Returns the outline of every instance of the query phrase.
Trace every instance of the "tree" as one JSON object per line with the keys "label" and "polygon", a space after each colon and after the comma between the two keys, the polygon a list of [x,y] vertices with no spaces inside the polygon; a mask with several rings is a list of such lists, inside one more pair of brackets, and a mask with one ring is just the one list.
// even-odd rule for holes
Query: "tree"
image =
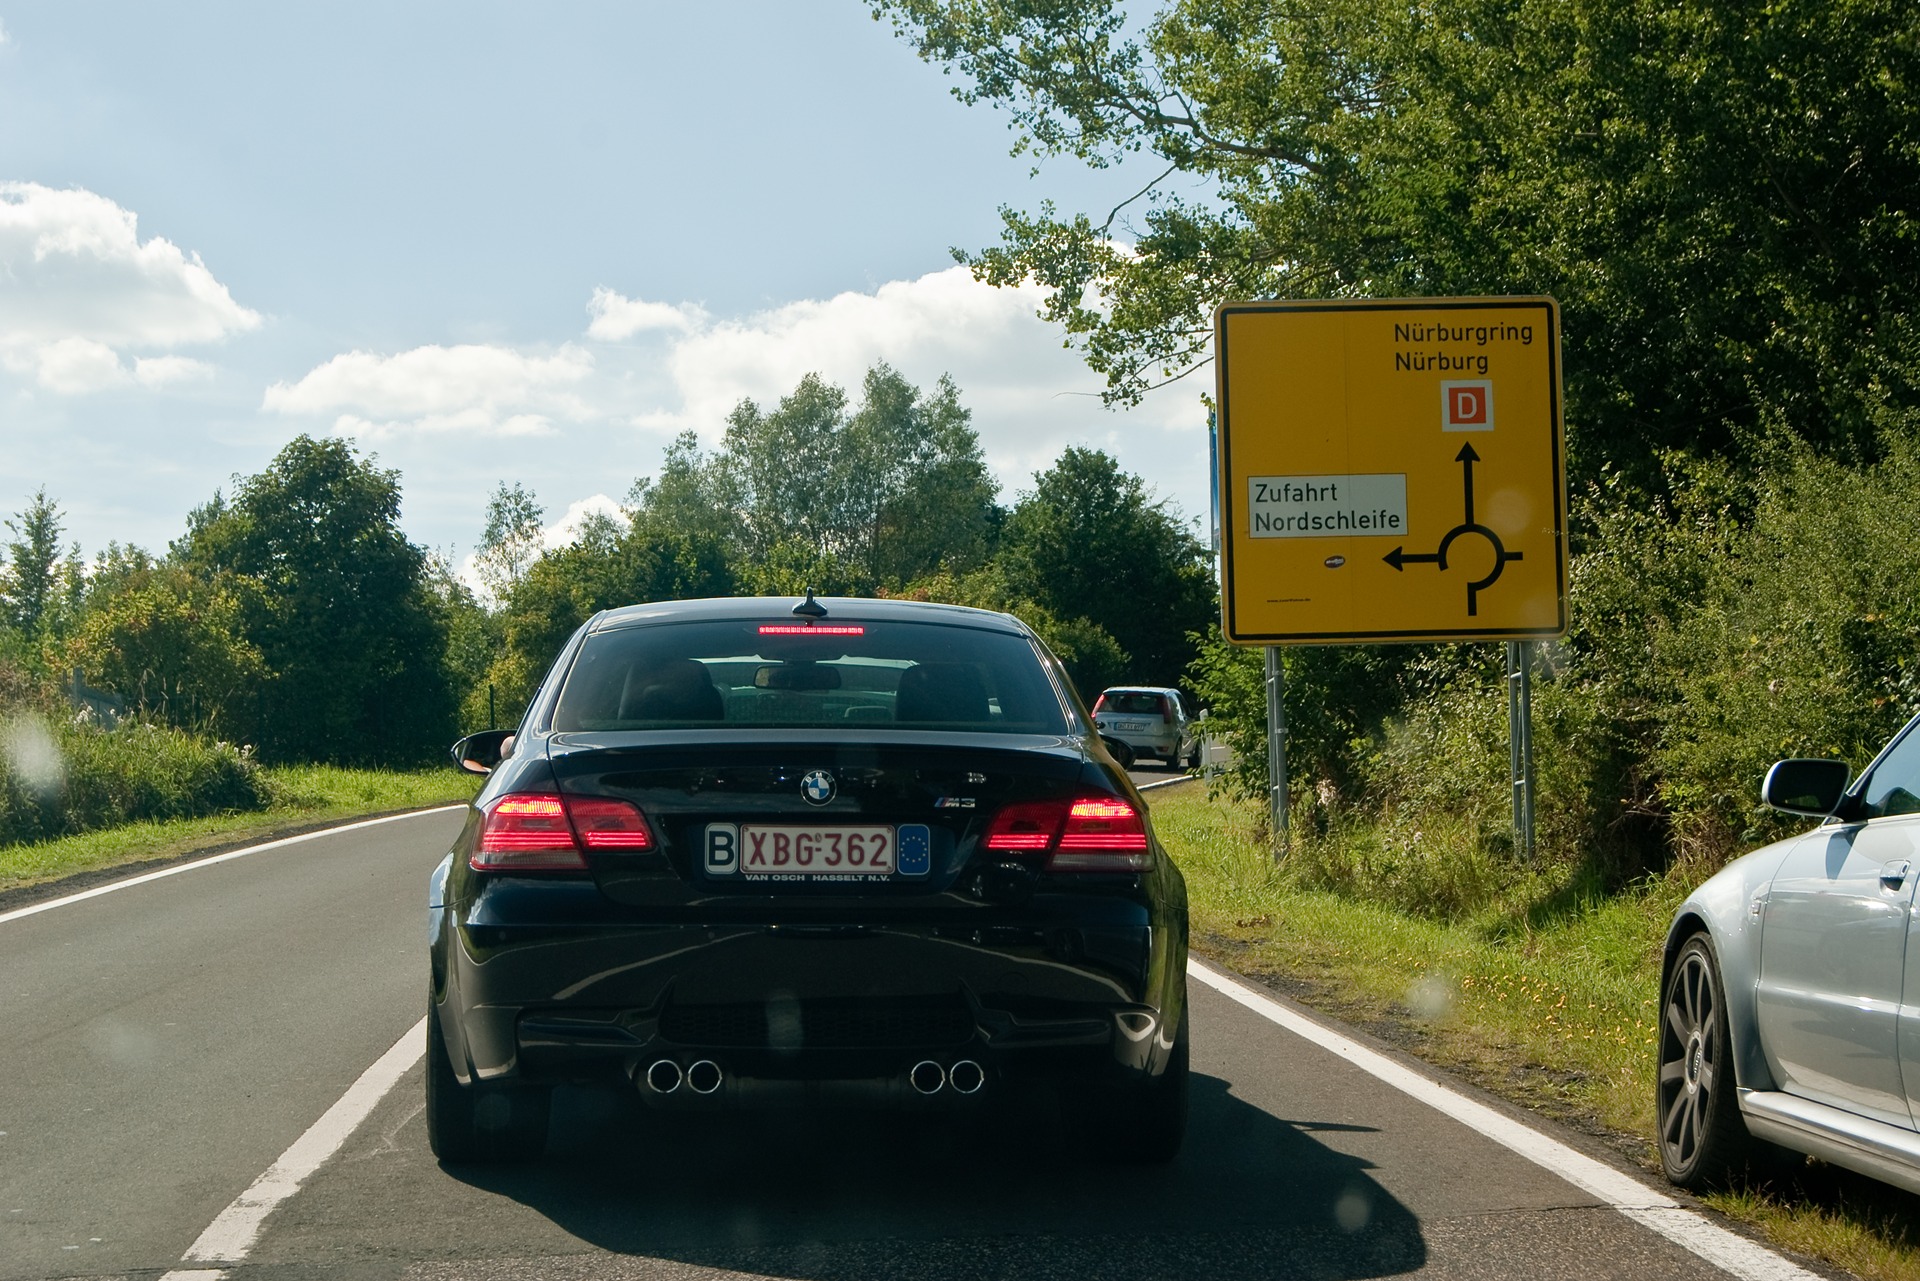
{"label": "tree", "polygon": [[1061,619],[1036,601],[1017,595],[999,563],[989,563],[974,571],[958,574],[945,567],[902,588],[899,595],[906,599],[961,605],[1012,614],[1032,628],[1065,666],[1076,687],[1090,704],[1099,691],[1126,678],[1130,658],[1100,625],[1084,618]]}
{"label": "tree", "polygon": [[427,759],[448,741],[454,725],[453,695],[444,665],[447,626],[428,585],[426,553],[406,539],[399,526],[400,475],[359,457],[349,442],[301,436],[289,443],[264,471],[238,482],[231,499],[200,509],[176,552],[183,564],[210,580],[224,572],[249,581],[243,634],[259,651],[270,674],[260,702],[256,741],[269,759],[396,763]]}
{"label": "tree", "polygon": [[504,600],[541,551],[545,510],[531,493],[516,482],[510,487],[502,480],[489,500],[484,528],[475,566],[482,583],[494,600]]}
{"label": "tree", "polygon": [[529,567],[499,615],[500,650],[487,675],[498,693],[497,715],[504,724],[518,718],[545,672],[572,632],[599,610],[647,602],[732,594],[735,583],[724,544],[708,531],[681,529],[660,513],[640,512],[627,528],[610,520],[587,526],[576,543],[548,551]]}
{"label": "tree", "polygon": [[996,504],[998,488],[988,469],[968,412],[959,402],[958,388],[943,375],[933,393],[924,396],[884,363],[867,372],[861,406],[849,424],[857,467],[870,483],[868,575],[877,584],[899,584],[944,566],[963,573],[984,563],[993,550],[1001,513]]}
{"label": "tree", "polygon": [[249,595],[257,585],[231,574],[198,575],[177,564],[156,563],[137,548],[112,548],[96,564],[94,581],[66,649],[69,664],[94,684],[123,696],[131,710],[184,729],[205,730],[231,740],[244,739],[254,727],[255,704],[266,670],[260,650],[244,636]]}
{"label": "tree", "polygon": [[15,537],[6,544],[8,565],[0,577],[0,606],[4,606],[6,622],[26,635],[36,634],[49,622],[61,603],[61,524],[59,505],[47,497],[44,487],[37,490],[26,508],[4,523]]}
{"label": "tree", "polygon": [[459,708],[458,725],[461,730],[492,728],[488,717],[498,720],[499,705],[489,706],[490,669],[499,656],[504,642],[504,624],[500,611],[488,609],[459,576],[449,555],[436,552],[427,557],[426,587],[446,628],[445,670]]}
{"label": "tree", "polygon": [[704,453],[690,432],[671,445],[658,478],[638,483],[628,501],[635,512],[683,531],[724,540],[748,589],[781,592],[811,587],[856,594],[899,585],[948,564],[960,572],[976,567],[990,554],[999,513],[994,501],[997,492],[955,384],[945,377],[926,394],[883,363],[866,373],[858,406],[851,405],[844,390],[811,373],[771,410],[747,399],[734,408],[720,449]]}
{"label": "tree", "polygon": [[1022,495],[1005,524],[1001,557],[1012,592],[1036,602],[1060,619],[1087,619],[1111,637],[1129,657],[1128,678],[1150,684],[1173,684],[1183,675],[1195,651],[1190,634],[1206,627],[1216,614],[1214,588],[1204,549],[1164,500],[1153,498],[1139,477],[1122,471],[1115,459],[1101,451],[1076,447],[1065,450],[1051,468],[1035,475],[1035,489]]}
{"label": "tree", "polygon": [[1122,404],[1207,362],[1213,305],[1232,298],[1554,293],[1564,306],[1569,432],[1576,479],[1596,478],[1610,465],[1656,485],[1661,449],[1736,450],[1774,426],[1846,455],[1876,451],[1875,406],[1920,401],[1920,350],[1911,318],[1920,289],[1920,235],[1914,235],[1914,193],[1920,190],[1920,12],[1898,0],[1795,0],[1732,7],[1713,0],[1443,0],[1415,6],[1380,0],[1171,0],[1142,21],[1116,0],[874,0],[923,57],[960,72],[959,98],[1007,109],[1025,150],[1101,164],[1145,154],[1165,169],[1145,190],[1104,216],[1005,209],[1002,244],[961,258],[995,285],[1037,280],[1050,291],[1044,314],[1061,323]]}

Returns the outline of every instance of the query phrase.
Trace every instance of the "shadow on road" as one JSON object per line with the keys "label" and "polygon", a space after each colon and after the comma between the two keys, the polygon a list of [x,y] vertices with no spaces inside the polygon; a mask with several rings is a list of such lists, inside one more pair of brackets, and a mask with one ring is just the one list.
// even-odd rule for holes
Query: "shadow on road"
{"label": "shadow on road", "polygon": [[564,1091],[556,1097],[554,1136],[545,1160],[520,1168],[447,1167],[450,1176],[530,1207],[582,1241],[606,1251],[773,1276],[838,1281],[883,1281],[909,1273],[929,1281],[1002,1275],[1131,1278],[1195,1276],[1361,1278],[1410,1272],[1425,1263],[1426,1249],[1416,1218],[1368,1177],[1365,1163],[1321,1145],[1306,1132],[1365,1128],[1306,1120],[1280,1121],[1233,1097],[1225,1080],[1196,1074],[1188,1145],[1173,1166],[1147,1169],[1098,1165],[1079,1158],[1040,1099],[975,1119],[774,1113],[706,1117],[660,1116],[606,1096]]}

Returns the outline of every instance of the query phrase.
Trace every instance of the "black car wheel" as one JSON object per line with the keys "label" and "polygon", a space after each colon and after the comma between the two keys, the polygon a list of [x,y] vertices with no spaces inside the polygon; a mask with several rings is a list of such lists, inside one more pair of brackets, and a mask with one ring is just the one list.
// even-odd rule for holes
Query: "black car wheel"
{"label": "black car wheel", "polygon": [[551,1091],[541,1087],[521,1085],[463,1085],[455,1075],[436,1011],[430,1007],[427,1022],[426,1108],[429,1145],[436,1158],[453,1163],[526,1160],[538,1156],[546,1145]]}
{"label": "black car wheel", "polygon": [[1183,1144],[1189,1109],[1190,1064],[1188,1022],[1183,1006],[1182,1018],[1168,1062],[1160,1076],[1145,1084],[1113,1085],[1068,1097],[1065,1119],[1072,1138],[1105,1161],[1126,1164],[1164,1164],[1173,1160]]}
{"label": "black car wheel", "polygon": [[1718,1185],[1760,1153],[1739,1112],[1725,993],[1709,937],[1701,932],[1686,940],[1670,971],[1662,1003],[1657,1098],[1660,1155],[1667,1178],[1688,1189]]}

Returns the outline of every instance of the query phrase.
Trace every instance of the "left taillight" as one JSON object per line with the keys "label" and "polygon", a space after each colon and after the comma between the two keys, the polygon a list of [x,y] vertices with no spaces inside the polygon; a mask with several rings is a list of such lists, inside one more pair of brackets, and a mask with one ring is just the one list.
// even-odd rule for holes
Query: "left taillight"
{"label": "left taillight", "polygon": [[1114,796],[1096,796],[1070,801],[1021,802],[1001,808],[990,821],[984,842],[987,850],[1048,853],[1047,870],[1054,872],[1119,872],[1144,870],[1150,866],[1150,852],[1144,818],[1127,799]]}
{"label": "left taillight", "polygon": [[651,832],[640,809],[627,802],[601,797],[564,797],[556,793],[516,793],[497,798],[485,807],[483,824],[468,863],[475,871],[569,872],[586,870],[585,850],[644,850],[652,848]]}

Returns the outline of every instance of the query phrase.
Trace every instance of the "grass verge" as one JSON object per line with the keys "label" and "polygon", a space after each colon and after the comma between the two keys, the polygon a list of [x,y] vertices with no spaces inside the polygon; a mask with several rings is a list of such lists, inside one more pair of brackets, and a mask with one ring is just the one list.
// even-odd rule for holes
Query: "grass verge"
{"label": "grass verge", "polygon": [[445,768],[406,772],[346,769],[329,766],[288,766],[263,769],[270,799],[266,808],[190,819],[138,822],[49,841],[0,847],[0,893],[136,864],[161,862],[354,817],[465,801],[474,795],[480,780]]}
{"label": "grass verge", "polygon": [[[1669,880],[1651,881],[1630,893],[1564,904],[1541,924],[1524,911],[1459,921],[1431,918],[1333,893],[1303,889],[1256,844],[1259,807],[1212,799],[1196,784],[1151,793],[1154,828],[1188,879],[1193,949],[1506,1097],[1603,1138],[1644,1168],[1658,1169],[1651,1136],[1659,951],[1671,913],[1690,888]],[[1919,1205],[1909,1193],[1813,1161],[1782,1185],[1711,1195],[1706,1203],[1758,1228],[1776,1245],[1838,1265],[1875,1281],[1920,1281]]]}

